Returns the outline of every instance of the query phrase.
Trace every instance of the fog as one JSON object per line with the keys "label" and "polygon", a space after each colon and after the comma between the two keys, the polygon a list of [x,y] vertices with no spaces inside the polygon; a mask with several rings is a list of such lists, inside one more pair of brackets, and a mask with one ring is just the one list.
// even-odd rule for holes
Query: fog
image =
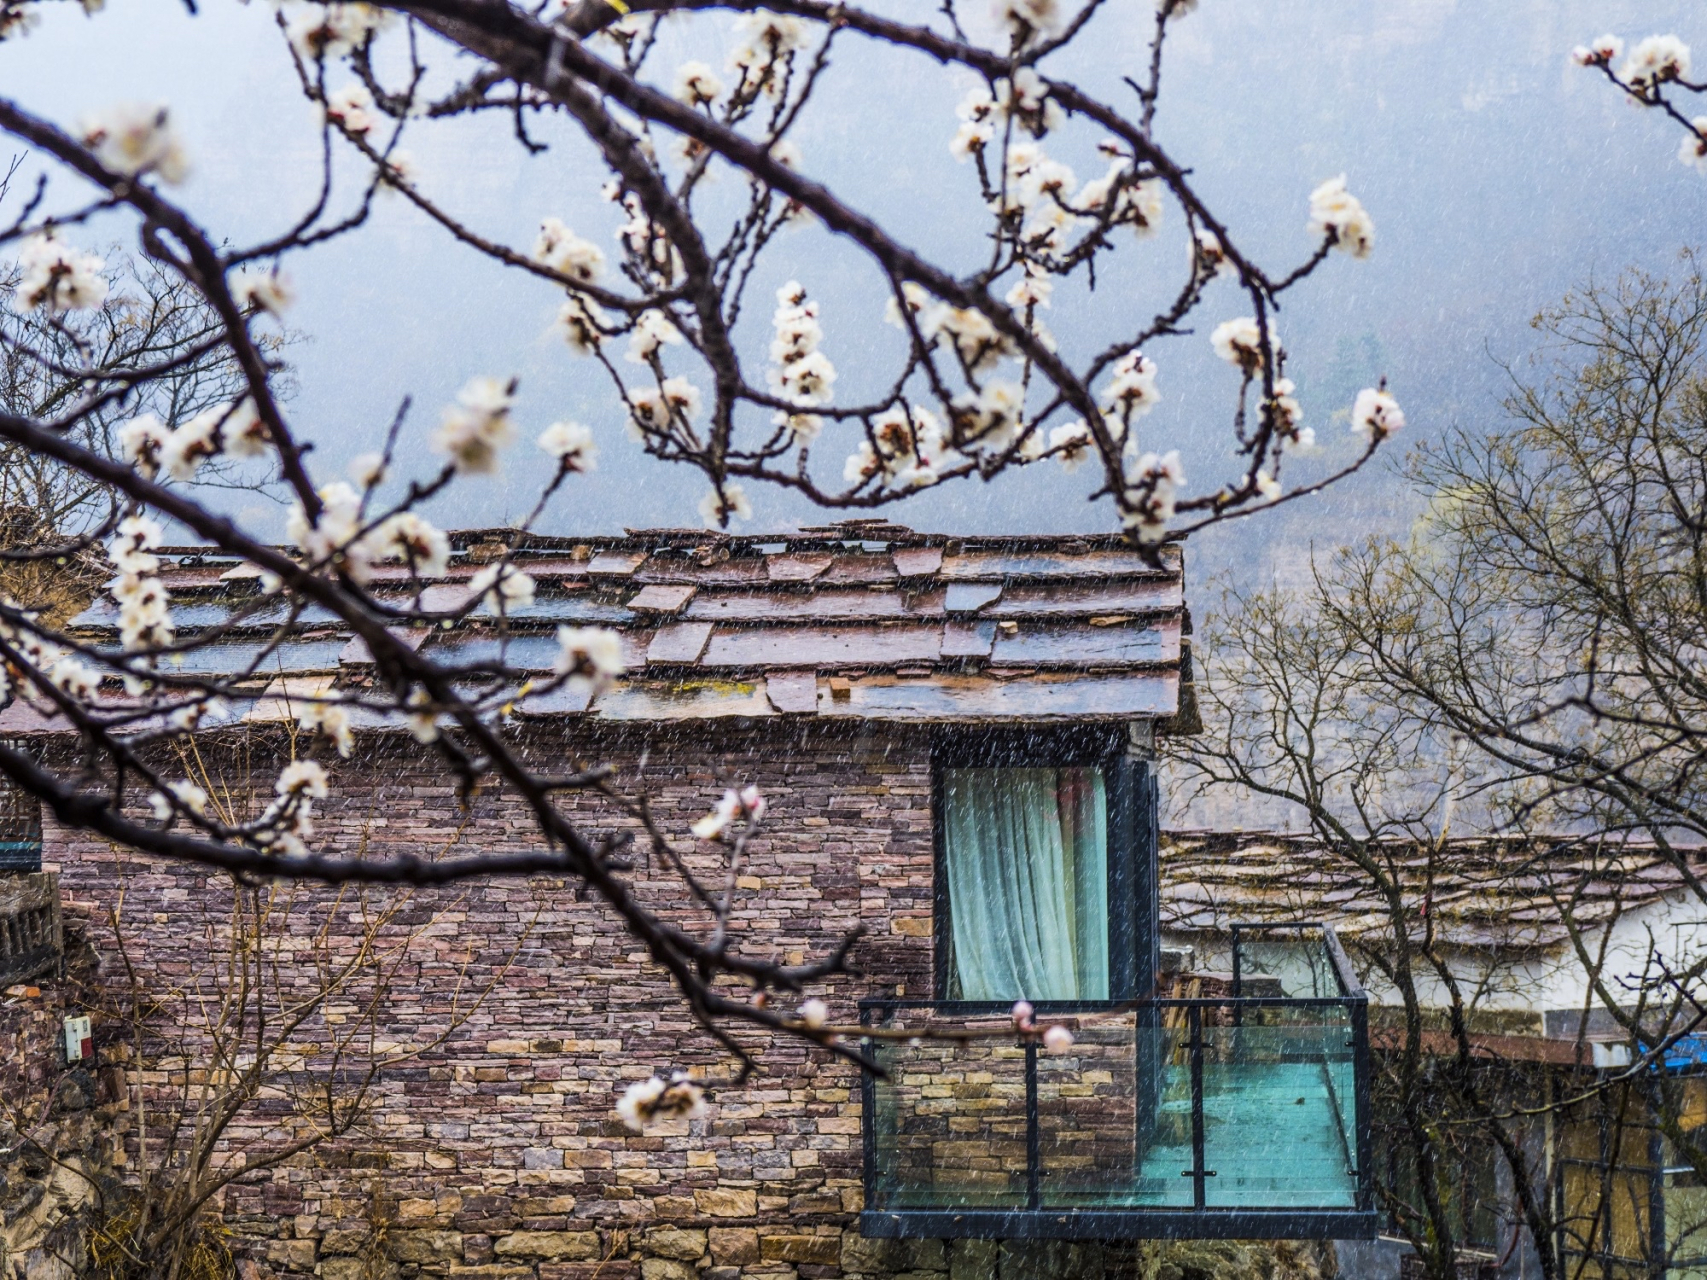
{"label": "fog", "polygon": [[[1343,171],[1377,222],[1376,253],[1364,263],[1338,255],[1286,299],[1279,323],[1305,412],[1323,447],[1287,470],[1295,485],[1353,456],[1343,414],[1358,388],[1385,374],[1410,421],[1388,456],[1458,425],[1476,429],[1497,420],[1509,362],[1531,350],[1530,316],[1576,282],[1637,266],[1664,271],[1697,234],[1707,180],[1676,161],[1677,130],[1566,61],[1570,46],[1609,29],[1628,37],[1674,29],[1687,40],[1707,33],[1685,4],[1507,0],[1496,6],[1435,0],[1205,0],[1171,38],[1157,132],[1245,247],[1278,271],[1307,256],[1306,198],[1318,181]],[[288,407],[321,479],[332,479],[354,453],[375,447],[405,396],[414,398],[404,437],[417,475],[434,465],[424,446],[440,407],[470,375],[518,376],[518,416],[527,439],[555,418],[576,417],[595,427],[602,450],[598,472],[567,487],[539,526],[553,532],[692,525],[704,478],[648,460],[627,436],[605,377],[548,333],[556,291],[485,262],[395,197],[358,233],[288,262],[301,296],[289,319],[303,339],[289,351],[299,389]],[[239,244],[281,230],[314,196],[319,137],[267,5],[208,0],[198,17],[162,0],[115,0],[94,20],[59,5],[29,38],[0,45],[0,91],[61,123],[116,99],[170,101],[196,168],[178,195],[214,236]],[[826,180],[917,247],[963,269],[984,251],[975,177],[946,151],[965,77],[848,39],[798,133],[809,175]],[[557,120],[538,127],[550,150],[532,158],[514,143],[508,118],[424,126],[408,139],[426,189],[483,233],[527,248],[540,217],[553,213],[609,247],[617,216],[596,194],[604,176],[589,148]],[[884,283],[857,251],[814,228],[784,237],[758,279],[745,327],[750,350],[768,340],[769,290],[794,276],[821,301],[828,352],[842,372],[838,398],[884,383],[901,336],[880,323]],[[1164,402],[1142,425],[1147,448],[1180,447],[1195,490],[1234,474],[1228,446],[1236,378],[1209,353],[1208,329],[1249,309],[1231,284],[1218,284],[1193,321],[1198,332],[1154,345]],[[1330,493],[1193,539],[1194,572],[1296,564],[1304,548],[1403,523],[1411,504],[1387,465]],[[1085,502],[1089,469],[1068,476],[1049,463],[986,485],[962,482],[885,511],[913,528],[966,531],[1088,531],[1114,527],[1112,507]],[[1063,288],[1047,320],[1069,354],[1095,349],[1148,314],[1179,284],[1186,252],[1176,209],[1171,228],[1125,248],[1091,297]],[[1145,5],[1115,4],[1060,73],[1070,70],[1112,98],[1138,69],[1149,20]],[[430,514],[446,525],[502,524],[531,506],[539,478],[529,445],[514,450],[504,477],[462,484]],[[666,33],[661,71],[692,55],[721,66],[724,20],[683,22]],[[792,495],[754,488],[755,531],[825,519]],[[1096,134],[1077,130],[1051,149],[1092,177]],[[281,511],[251,496],[237,506],[270,533],[282,530]],[[831,475],[849,446],[826,442]],[[126,234],[116,222],[89,234]]]}

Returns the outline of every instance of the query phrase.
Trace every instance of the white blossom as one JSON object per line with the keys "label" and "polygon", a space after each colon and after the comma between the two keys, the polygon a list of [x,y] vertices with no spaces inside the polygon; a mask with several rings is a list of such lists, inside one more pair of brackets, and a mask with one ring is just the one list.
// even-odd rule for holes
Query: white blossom
{"label": "white blossom", "polygon": [[1198,269],[1212,277],[1225,276],[1237,277],[1237,269],[1226,252],[1218,236],[1211,229],[1199,227],[1195,232],[1193,246],[1194,261]]}
{"label": "white blossom", "polygon": [[323,109],[326,118],[342,127],[349,134],[366,135],[378,124],[375,100],[365,85],[358,82],[353,82],[329,93]]}
{"label": "white blossom", "polygon": [[1134,350],[1121,357],[1112,367],[1113,379],[1102,395],[1104,407],[1128,421],[1146,414],[1155,408],[1161,398],[1156,385],[1158,370],[1155,363],[1139,351]]}
{"label": "white blossom", "polygon": [[164,531],[158,522],[148,516],[134,515],[121,520],[116,529],[116,537],[109,547],[109,559],[121,573],[143,575],[156,573],[160,566],[159,558],[150,553],[163,543]]}
{"label": "white blossom", "polygon": [[38,5],[31,0],[9,0],[0,6],[0,41],[23,37],[38,25],[40,18]]}
{"label": "white blossom", "polygon": [[950,145],[951,153],[963,163],[976,152],[981,152],[994,140],[998,114],[995,102],[985,84],[978,84],[971,89],[957,106],[956,113],[961,123]]}
{"label": "white blossom", "polygon": [[698,1119],[705,1113],[703,1089],[683,1072],[675,1072],[668,1083],[656,1076],[629,1086],[617,1103],[616,1110],[624,1125],[635,1132],[643,1131],[649,1123],[662,1119]]}
{"label": "white blossom", "polygon": [[1622,56],[1624,49],[1624,42],[1615,35],[1609,33],[1603,35],[1589,44],[1576,46],[1571,53],[1571,60],[1580,66],[1605,65]]}
{"label": "white blossom", "polygon": [[464,474],[489,474],[497,471],[500,450],[512,442],[515,432],[510,415],[515,389],[515,382],[489,377],[477,377],[470,380],[458,394],[456,404],[446,409],[432,443],[435,450],[450,457],[458,471]]}
{"label": "white blossom", "polygon": [[558,460],[561,469],[579,473],[587,473],[596,469],[598,449],[590,428],[575,421],[558,421],[548,426],[538,438],[537,443],[544,452]]}
{"label": "white blossom", "polygon": [[220,426],[226,411],[222,408],[212,408],[197,414],[171,432],[161,452],[161,462],[168,476],[178,480],[191,480],[202,462],[221,453]]}
{"label": "white blossom", "polygon": [[1174,516],[1178,490],[1186,483],[1178,451],[1170,451],[1162,456],[1152,452],[1141,455],[1128,467],[1123,519],[1127,528],[1135,528],[1141,541],[1148,543],[1158,542],[1165,536],[1167,523]]}
{"label": "white blossom", "polygon": [[727,527],[730,520],[751,520],[753,510],[742,486],[737,482],[725,481],[721,486],[711,489],[698,505],[698,511],[702,519],[708,527]]}
{"label": "white blossom", "polygon": [[1402,429],[1405,424],[1405,416],[1397,402],[1384,388],[1365,388],[1357,394],[1352,411],[1351,430],[1356,434],[1378,441]]}
{"label": "white blossom", "polygon": [[595,282],[604,267],[605,255],[594,243],[577,235],[555,216],[542,219],[532,255],[535,260],[561,275],[585,283]]}
{"label": "white blossom", "polygon": [[1055,427],[1050,433],[1048,442],[1050,451],[1054,452],[1064,470],[1070,472],[1078,469],[1093,451],[1094,441],[1090,428],[1081,420]]}
{"label": "white blossom", "polygon": [[948,336],[965,368],[973,374],[988,372],[1005,356],[1012,353],[1012,345],[983,312],[975,309],[944,306],[931,312],[928,337],[939,333]]}
{"label": "white blossom", "polygon": [[1146,238],[1156,233],[1162,223],[1164,212],[1163,183],[1157,178],[1136,179],[1130,159],[1122,156],[1112,161],[1102,177],[1085,184],[1073,206],[1086,216],[1107,217],[1111,225],[1129,225],[1138,238]]}
{"label": "white blossom", "polygon": [[407,701],[409,709],[406,718],[406,726],[417,741],[426,744],[437,740],[439,733],[436,714],[431,707],[431,697],[424,688],[416,687],[411,693]]}
{"label": "white blossom", "polygon": [[62,241],[52,229],[25,240],[19,255],[20,276],[16,287],[19,308],[25,312],[40,309],[51,315],[99,307],[107,297],[108,283],[103,274],[105,262],[97,256],[82,253]]}
{"label": "white blossom", "polygon": [[766,806],[765,799],[756,786],[749,785],[739,790],[727,789],[711,811],[691,825],[691,833],[698,839],[716,839],[730,829],[735,819],[744,817],[749,823],[756,823],[762,819]]}
{"label": "white blossom", "polygon": [[629,393],[630,425],[644,440],[646,432],[666,432],[674,418],[692,419],[699,409],[701,398],[699,390],[685,378],[677,376],[665,379],[659,388],[637,388]]}
{"label": "white blossom", "polygon": [[1301,407],[1294,394],[1295,386],[1291,379],[1282,377],[1274,381],[1274,395],[1269,403],[1280,432],[1296,441],[1300,439],[1302,415]]}
{"label": "white blossom", "polygon": [[1693,166],[1699,172],[1707,174],[1707,116],[1697,116],[1691,120],[1691,132],[1685,135],[1678,152],[1679,160],[1684,164]]}
{"label": "white blossom", "polygon": [[716,102],[723,94],[725,86],[709,65],[701,61],[693,60],[682,64],[677,70],[674,91],[676,97],[691,106],[708,106]]}
{"label": "white blossom", "polygon": [[1023,391],[1017,384],[997,380],[987,383],[976,397],[964,396],[957,398],[954,405],[957,422],[965,438],[996,452],[1005,451],[1015,439],[1023,415]]}
{"label": "white blossom", "polygon": [[1346,188],[1346,175],[1342,174],[1324,182],[1311,192],[1309,204],[1309,230],[1316,236],[1332,235],[1335,248],[1360,259],[1367,258],[1372,250],[1374,235],[1373,223],[1363,206]]}
{"label": "white blossom", "polygon": [[224,451],[235,457],[248,458],[262,456],[272,439],[252,397],[246,397],[225,410],[225,416],[219,430],[220,443]]}
{"label": "white blossom", "polygon": [[415,574],[422,577],[443,577],[447,570],[451,549],[447,535],[422,517],[411,511],[400,511],[387,517],[362,538],[365,556],[375,561],[397,560],[409,565]]}
{"label": "white blossom", "polygon": [[488,608],[497,613],[508,614],[532,605],[535,598],[536,582],[530,575],[510,564],[499,562],[483,567],[474,574],[469,583],[470,597],[480,597]]}
{"label": "white blossom", "polygon": [[52,684],[68,696],[79,701],[86,701],[93,697],[100,684],[100,677],[95,671],[73,655],[67,654],[56,659],[49,668],[47,674]]}
{"label": "white blossom", "polygon": [[294,284],[290,278],[276,267],[269,271],[245,271],[240,273],[233,289],[233,294],[240,305],[253,306],[275,316],[280,316],[296,299]]}
{"label": "white blossom", "polygon": [[119,625],[121,644],[125,651],[131,653],[153,650],[172,642],[176,632],[169,611],[170,594],[159,577],[133,571],[124,573],[110,588],[119,605]]}
{"label": "white blossom", "polygon": [[812,998],[802,1003],[799,1009],[800,1020],[809,1029],[817,1030],[826,1025],[829,1015],[829,1009],[825,1002],[817,998]]}
{"label": "white blossom", "polygon": [[187,176],[189,164],[165,104],[122,103],[86,117],[81,124],[82,141],[107,170],[128,176],[152,174],[169,184],[179,183]]}
{"label": "white blossom", "polygon": [[348,547],[358,530],[360,497],[349,484],[340,481],[331,483],[316,491],[323,508],[311,525],[302,504],[296,502],[287,516],[286,535],[315,561],[325,560]]}
{"label": "white blossom", "polygon": [[1270,475],[1266,469],[1259,469],[1254,475],[1254,484],[1258,494],[1265,502],[1272,502],[1278,499],[1282,494],[1283,487],[1279,481]]}
{"label": "white blossom", "polygon": [[165,794],[156,792],[151,795],[149,803],[157,820],[165,821],[174,812],[173,799],[180,806],[197,815],[205,814],[209,799],[208,793],[200,786],[188,780],[178,780],[167,784],[166,790],[170,795],[171,799]]}
{"label": "white blossom", "polygon": [[1669,80],[1685,80],[1690,76],[1690,48],[1676,36],[1667,34],[1647,37],[1636,44],[1619,70],[1619,76],[1631,87],[1641,92],[1650,92]]}
{"label": "white blossom", "polygon": [[375,487],[385,479],[387,473],[385,454],[375,451],[370,451],[359,454],[352,458],[346,469],[346,473],[353,482],[365,490]]}
{"label": "white blossom", "polygon": [[353,51],[384,25],[387,15],[375,6],[355,0],[335,0],[329,4],[322,0],[309,0],[291,10],[286,22],[286,36],[300,57],[308,61],[335,58]]}
{"label": "white blossom", "polygon": [[682,342],[682,335],[665,312],[659,309],[650,309],[643,312],[635,324],[626,357],[630,362],[644,365],[649,363],[664,344],[676,345]]}
{"label": "white blossom", "polygon": [[1042,1041],[1044,1048],[1052,1054],[1058,1054],[1066,1052],[1074,1044],[1074,1038],[1071,1032],[1065,1027],[1057,1024],[1049,1027],[1043,1034]]}
{"label": "white blossom", "polygon": [[169,430],[156,415],[149,413],[130,420],[118,429],[118,440],[126,461],[146,477],[152,478],[157,474],[162,452],[170,436]]}
{"label": "white blossom", "polygon": [[1004,119],[1010,116],[1033,137],[1040,138],[1065,123],[1065,112],[1049,94],[1049,88],[1033,68],[1026,66],[1016,70],[1011,82],[1005,78],[995,81],[994,98],[997,116]]}
{"label": "white blossom", "polygon": [[997,20],[1010,28],[1016,40],[1023,45],[1040,36],[1048,37],[1060,29],[1063,20],[1059,0],[994,0],[992,7]]}
{"label": "white blossom", "polygon": [[323,800],[330,794],[325,769],[315,761],[299,760],[291,763],[282,770],[275,784],[275,792],[279,797],[299,796],[312,800]]}
{"label": "white blossom", "polygon": [[594,303],[584,298],[572,297],[560,307],[554,328],[577,354],[586,355],[596,351],[605,337],[603,329],[609,323],[605,313]]}
{"label": "white blossom", "polygon": [[[1249,374],[1253,374],[1264,365],[1260,328],[1253,317],[1240,317],[1221,323],[1211,334],[1212,347],[1218,356]],[[1278,346],[1270,329],[1270,342]]]}
{"label": "white blossom", "polygon": [[391,194],[401,187],[412,187],[418,182],[418,172],[412,153],[400,148],[394,150],[382,160],[378,178],[378,189],[381,194]]}
{"label": "white blossom", "polygon": [[337,703],[315,700],[307,703],[299,715],[299,727],[304,731],[320,733],[334,743],[340,757],[348,758],[354,746],[354,737],[347,708]]}
{"label": "white blossom", "polygon": [[761,11],[739,17],[735,25],[735,45],[729,60],[730,68],[741,73],[743,85],[748,89],[756,88],[773,97],[781,93],[784,82],[778,65],[806,46],[808,37],[807,25],[798,18]]}
{"label": "white blossom", "polygon": [[609,687],[612,681],[625,671],[620,634],[610,629],[594,627],[572,627],[567,625],[558,627],[557,636],[559,650],[554,666],[555,674],[566,678],[566,686],[573,691],[595,693]]}

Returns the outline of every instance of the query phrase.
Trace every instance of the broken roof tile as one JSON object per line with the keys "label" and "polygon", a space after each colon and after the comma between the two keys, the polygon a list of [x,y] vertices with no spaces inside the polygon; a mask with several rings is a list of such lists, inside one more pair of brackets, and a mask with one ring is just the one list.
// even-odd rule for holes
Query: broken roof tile
{"label": "broken roof tile", "polygon": [[808,714],[817,712],[817,676],[815,672],[805,671],[778,671],[768,673],[766,680],[766,690],[768,698],[777,711],[787,714]]}
{"label": "broken roof tile", "polygon": [[646,663],[651,664],[692,664],[697,662],[705,649],[713,628],[709,622],[681,622],[660,627],[646,652]]}
{"label": "broken roof tile", "polygon": [[713,636],[701,660],[701,666],[748,667],[842,667],[855,663],[880,666],[919,661],[935,662],[940,656],[941,626],[900,624],[885,626],[772,627],[761,629],[719,629]]}
{"label": "broken roof tile", "polygon": [[805,582],[815,580],[828,569],[833,561],[833,556],[828,552],[769,555],[765,557],[766,575],[771,582]]}
{"label": "broken roof tile", "polygon": [[942,657],[989,657],[996,632],[995,621],[983,620],[973,621],[951,620],[944,625],[942,651]]}
{"label": "broken roof tile", "polygon": [[654,584],[646,586],[627,602],[627,607],[637,612],[652,612],[666,614],[679,613],[694,597],[698,587],[690,584],[665,585]]}
{"label": "broken roof tile", "polygon": [[647,551],[631,551],[603,550],[596,553],[588,563],[585,569],[589,576],[627,577],[632,575],[647,558]]}
{"label": "broken roof tile", "polygon": [[946,588],[944,609],[951,614],[976,613],[1002,597],[1004,588],[1000,582],[990,583],[952,583]]}
{"label": "broken roof tile", "polygon": [[941,547],[904,547],[894,549],[891,554],[898,576],[904,579],[933,576],[939,572],[943,563],[943,551]]}

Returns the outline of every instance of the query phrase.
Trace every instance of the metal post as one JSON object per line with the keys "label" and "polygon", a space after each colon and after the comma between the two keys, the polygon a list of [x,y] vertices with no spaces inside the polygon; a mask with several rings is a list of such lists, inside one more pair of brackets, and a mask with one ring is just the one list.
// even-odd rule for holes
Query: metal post
{"label": "metal post", "polygon": [[[863,1170],[862,1181],[864,1204],[867,1209],[879,1208],[876,1184],[876,1122],[875,1078],[872,1072],[861,1070],[860,1075],[862,1122]],[[870,1022],[870,1009],[862,1006],[860,1010],[860,1024],[866,1027]],[[874,1041],[867,1039],[862,1044],[869,1054],[872,1050]]]}
{"label": "metal post", "polygon": [[1193,1004],[1188,1010],[1189,1041],[1192,1107],[1192,1130],[1194,1207],[1200,1211],[1206,1206],[1205,1170],[1205,1139],[1204,1124],[1202,1008]]}
{"label": "metal post", "polygon": [[1357,1177],[1357,1207],[1366,1210],[1373,1208],[1373,1179],[1371,1073],[1367,999],[1355,1001],[1351,1006],[1352,1018]]}
{"label": "metal post", "polygon": [[[1242,973],[1240,940],[1241,926],[1234,923],[1230,929],[1232,961],[1232,996],[1236,1002],[1242,995]],[[1242,1026],[1242,1006],[1236,1003],[1233,1006],[1233,1022],[1236,1027]]]}
{"label": "metal post", "polygon": [[1027,1208],[1036,1212],[1041,1206],[1040,1180],[1041,1176],[1040,1139],[1038,1113],[1038,1083],[1037,1072],[1038,1046],[1035,1039],[1028,1039],[1025,1044],[1025,1056],[1027,1167]]}

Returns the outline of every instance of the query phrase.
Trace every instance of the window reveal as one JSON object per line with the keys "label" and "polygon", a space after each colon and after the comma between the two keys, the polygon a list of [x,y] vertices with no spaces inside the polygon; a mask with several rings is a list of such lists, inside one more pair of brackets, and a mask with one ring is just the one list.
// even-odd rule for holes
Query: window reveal
{"label": "window reveal", "polygon": [[1108,808],[1105,781],[1100,768],[1070,768],[955,768],[944,771],[944,848],[951,928],[950,997],[969,1000],[1080,1000],[1109,998]]}

